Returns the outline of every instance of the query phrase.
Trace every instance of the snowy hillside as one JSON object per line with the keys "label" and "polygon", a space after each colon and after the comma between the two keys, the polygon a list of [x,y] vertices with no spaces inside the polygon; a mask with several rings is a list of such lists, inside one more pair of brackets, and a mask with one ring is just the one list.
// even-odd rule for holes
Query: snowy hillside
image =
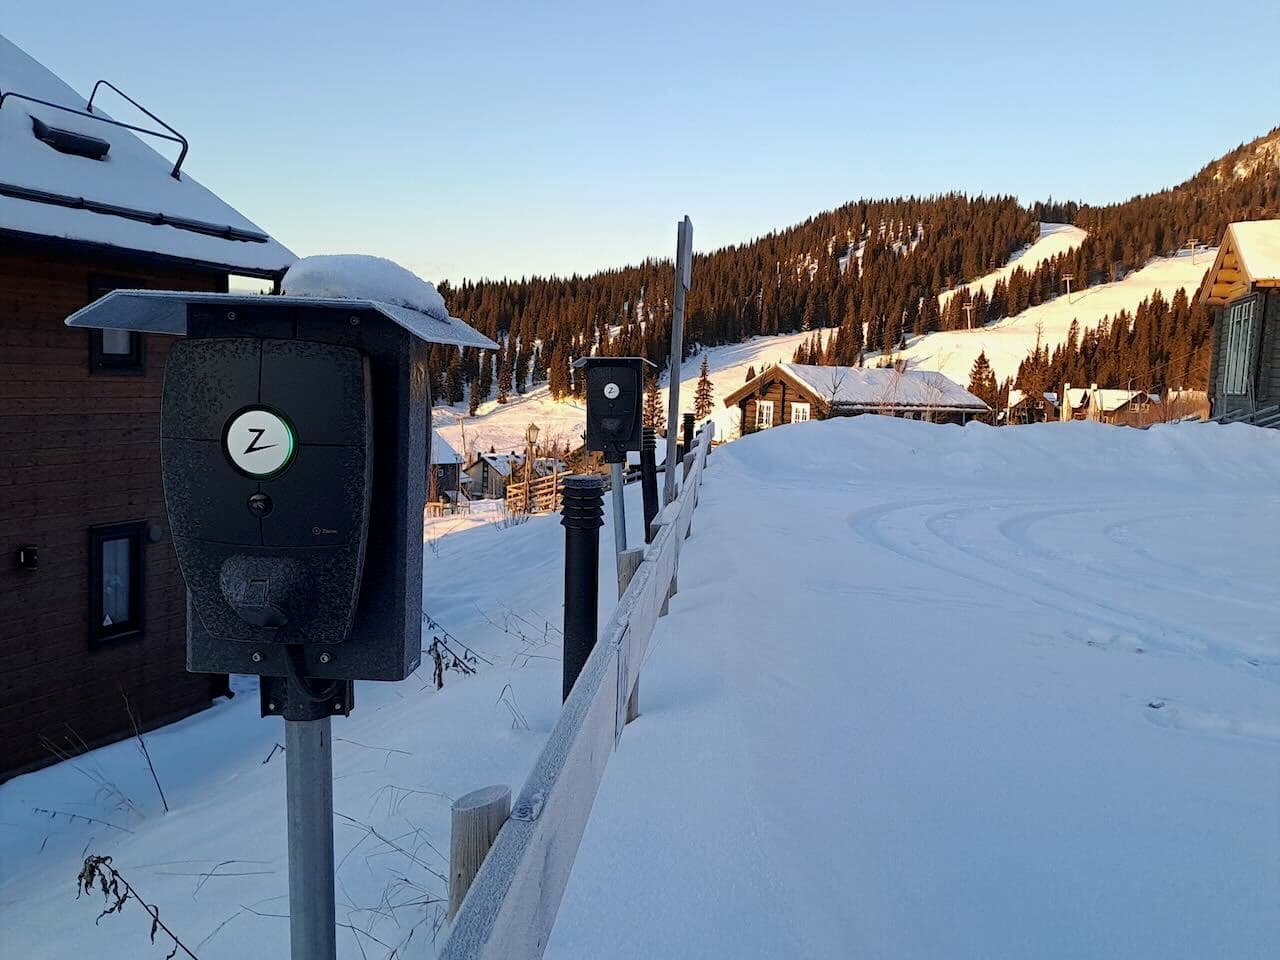
{"label": "snowy hillside", "polygon": [[[464,406],[434,408],[433,425],[455,449],[462,451],[464,436],[468,452],[486,451],[492,446],[499,452],[525,449],[524,433],[530,421],[540,427],[539,443],[565,441],[572,446],[579,446],[585,426],[584,405],[576,400],[554,401],[545,383],[501,406],[493,401],[481,405],[476,417],[467,417]],[[791,361],[797,347],[810,338],[811,334],[795,334],[773,337],[755,337],[742,343],[706,349],[715,399],[712,418],[717,422],[717,436],[730,437],[737,434],[737,410],[727,410],[721,402],[724,396],[741,385],[752,366],[758,372],[768,364]],[[683,363],[681,393],[682,411],[692,412],[695,387],[698,379],[702,352]],[[822,336],[829,337],[834,331],[825,330]],[[664,373],[663,384],[669,383]]]}
{"label": "snowy hillside", "polygon": [[[1212,264],[1216,251],[1211,249],[1154,260],[1118,282],[1098,285],[1029,309],[1016,316],[976,330],[938,332],[908,339],[908,347],[896,355],[918,369],[939,371],[961,385],[967,385],[974,360],[984,350],[998,379],[1010,378],[1034,347],[1038,329],[1049,350],[1065,341],[1073,319],[1085,330],[1122,310],[1133,311],[1158,288],[1170,299],[1180,287],[1192,294]],[[455,449],[466,450],[523,450],[526,425],[537,422],[542,432],[540,441],[564,441],[576,447],[586,420],[581,402],[552,400],[544,384],[502,406],[492,401],[482,404],[477,417],[464,417],[464,406],[435,407],[434,424]],[[713,413],[719,436],[734,437],[738,435],[737,411],[724,408],[721,399],[744,382],[746,372],[753,366],[757,372],[770,363],[790,361],[797,346],[811,338],[809,333],[774,337],[756,337],[741,344],[707,349],[716,402]],[[1070,225],[1044,223],[1040,239],[1003,266],[965,286],[974,292],[988,291],[1019,267],[1031,270],[1041,262],[1076,247],[1086,232]],[[686,361],[682,374],[682,411],[691,412],[701,353]],[[868,365],[878,362],[878,354],[867,356]],[[943,304],[958,291],[950,291],[942,296]]]}
{"label": "snowy hillside", "polygon": [[1170,300],[1178,288],[1185,288],[1191,297],[1215,259],[1215,248],[1164,258],[1156,258],[1118,282],[1102,284],[1032,307],[1013,317],[974,330],[946,331],[908,339],[908,348],[896,354],[916,367],[939,371],[962,384],[967,384],[974,359],[984,350],[998,379],[1015,376],[1018,366],[1034,347],[1039,326],[1045,344],[1051,349],[1065,341],[1072,321],[1077,319],[1082,331],[1095,326],[1107,315],[1114,317],[1120,310],[1133,311],[1158,288]]}
{"label": "snowy hillside", "polygon": [[1087,235],[1084,230],[1070,224],[1040,223],[1040,238],[1012,257],[1007,264],[972,282],[955,289],[943,292],[939,297],[940,306],[944,309],[949,301],[957,293],[967,289],[974,297],[981,291],[989,296],[998,281],[1008,279],[1019,267],[1031,274],[1040,263],[1069,252],[1080,244]]}
{"label": "snowy hillside", "polygon": [[[1123,431],[1086,423],[999,430],[867,417],[774,429],[722,448],[712,457],[670,615],[659,622],[642,681],[642,713],[611,760],[547,954],[552,958],[884,957],[899,960],[1120,957],[1190,960],[1269,957],[1280,935],[1280,823],[1274,815],[1280,748],[1280,612],[1268,563],[1280,530],[1274,476],[1280,433],[1243,426],[1187,425]],[[73,895],[84,853],[105,853],[202,960],[285,957],[288,930],[281,720],[260,720],[255,689],[241,681],[237,698],[146,738],[171,810],[164,814],[143,758],[129,741],[0,786],[0,920],[5,956],[158,960],[169,950],[135,902],[94,926],[101,902]],[[521,784],[560,708],[560,596],[563,530],[553,515],[513,527],[485,526],[442,537],[427,548],[425,609],[484,658],[476,674],[432,688],[429,667],[401,685],[360,683],[353,717],[334,720],[340,959],[431,958],[448,853],[450,799],[486,783]],[[611,524],[605,519],[600,602],[611,606]],[[637,489],[628,513],[638,539]]]}

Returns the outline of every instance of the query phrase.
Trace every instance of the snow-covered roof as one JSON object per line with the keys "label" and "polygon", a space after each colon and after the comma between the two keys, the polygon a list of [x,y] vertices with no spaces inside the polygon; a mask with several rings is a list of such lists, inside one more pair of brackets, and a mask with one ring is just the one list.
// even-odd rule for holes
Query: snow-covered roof
{"label": "snow-covered roof", "polygon": [[[174,165],[133,132],[83,115],[87,99],[7,39],[0,35],[0,193],[0,230],[109,246],[193,262],[234,273],[275,275],[295,260],[291,252],[185,172],[177,180],[171,175]],[[109,152],[100,160],[58,151],[34,135],[34,121],[109,142]],[[33,102],[24,96],[80,111],[76,113]],[[109,117],[95,102],[94,116]],[[138,125],[153,129],[156,125],[144,120]]]}
{"label": "snow-covered roof", "polygon": [[523,455],[513,452],[509,453],[482,453],[478,455],[477,460],[473,462],[471,466],[482,460],[501,476],[505,477],[510,476],[512,468],[522,466],[524,459]]}
{"label": "snow-covered roof", "polygon": [[[1016,407],[1028,397],[1022,390],[1015,388],[1011,388],[1008,395],[1007,406],[1010,408]],[[1057,402],[1057,393],[1047,391],[1042,393],[1042,398],[1046,401],[1056,406]]]}
{"label": "snow-covered roof", "polygon": [[[878,368],[807,365],[784,363],[774,369],[784,372],[817,397],[835,406],[875,408],[879,407],[989,409],[982,400],[942,374],[931,371],[901,370],[892,367]],[[766,371],[763,377],[775,371]]]}
{"label": "snow-covered roof", "polygon": [[1249,277],[1256,283],[1262,281],[1280,281],[1280,219],[1231,223],[1229,230],[1237,242],[1237,253]]}
{"label": "snow-covered roof", "polygon": [[1113,412],[1136,400],[1149,399],[1148,395],[1142,391],[1135,391],[1116,389],[1098,389],[1094,394],[1095,403],[1103,412]]}
{"label": "snow-covered roof", "polygon": [[1090,388],[1071,388],[1066,391],[1068,402],[1073,410],[1088,405],[1094,406],[1103,412],[1115,412],[1133,401],[1143,399],[1158,403],[1159,397],[1142,391],[1092,387]]}
{"label": "snow-covered roof", "polygon": [[446,465],[459,464],[463,462],[459,454],[438,432],[432,429],[431,462],[436,465]]}
{"label": "snow-covered roof", "polygon": [[1253,286],[1280,287],[1280,219],[1235,222],[1229,225],[1212,267],[1206,275],[1199,296],[1200,301],[1220,306],[1248,293]]}

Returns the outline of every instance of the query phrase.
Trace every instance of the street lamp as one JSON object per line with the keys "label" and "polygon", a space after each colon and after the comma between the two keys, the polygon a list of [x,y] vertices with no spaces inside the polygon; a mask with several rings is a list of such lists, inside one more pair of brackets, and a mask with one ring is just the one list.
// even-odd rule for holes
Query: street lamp
{"label": "street lamp", "polygon": [[532,422],[526,427],[525,436],[527,446],[526,453],[526,484],[525,499],[526,513],[532,513],[531,486],[531,472],[533,456],[539,431],[538,426]]}

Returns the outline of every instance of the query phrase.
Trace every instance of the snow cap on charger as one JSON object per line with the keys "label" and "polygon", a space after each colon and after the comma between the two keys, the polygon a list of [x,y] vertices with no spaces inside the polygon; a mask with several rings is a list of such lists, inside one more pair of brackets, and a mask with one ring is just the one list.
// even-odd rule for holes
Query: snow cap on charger
{"label": "snow cap on charger", "polygon": [[379,301],[415,310],[438,319],[449,320],[445,301],[432,284],[391,260],[376,256],[357,254],[309,256],[296,261],[285,273],[282,283],[284,295],[326,299],[349,299]]}
{"label": "snow cap on charger", "polygon": [[115,290],[67,318],[67,326],[187,335],[188,310],[198,305],[213,305],[226,311],[245,307],[260,311],[297,306],[374,310],[426,342],[496,351],[498,344],[448,313],[444,300],[433,285],[387,259],[364,255],[331,255],[308,257],[295,262],[285,273],[282,282],[284,297],[268,296],[252,293],[177,292],[161,290]]}

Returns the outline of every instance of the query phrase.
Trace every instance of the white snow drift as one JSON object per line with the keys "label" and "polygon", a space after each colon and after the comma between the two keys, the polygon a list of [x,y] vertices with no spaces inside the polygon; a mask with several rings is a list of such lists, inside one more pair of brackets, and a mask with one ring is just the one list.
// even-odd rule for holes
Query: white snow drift
{"label": "white snow drift", "polygon": [[[872,416],[771,429],[715,451],[669,616],[660,621],[642,681],[642,718],[628,728],[609,767],[547,955],[554,958],[811,957],[958,958],[1269,957],[1280,936],[1280,823],[1274,815],[1280,764],[1280,612],[1273,558],[1280,522],[1274,483],[1280,433],[1243,426],[1179,425],[1136,431],[1080,422],[1005,429],[947,427]],[[0,930],[12,955],[140,960],[167,952],[134,904],[94,925],[99,906],[74,899],[73,882],[84,852],[106,853],[203,960],[285,956],[287,888],[280,721],[258,719],[256,694],[243,684],[241,697],[147,737],[171,810],[163,814],[143,758],[128,741],[0,786]],[[563,532],[555,516],[504,529],[492,525],[444,537],[428,547],[425,605],[432,618],[493,661],[435,691],[427,674],[396,685],[361,683],[354,716],[334,722],[340,957],[430,957],[444,884],[450,798],[487,783],[521,784],[560,707],[559,602]],[[611,523],[602,528],[601,604],[612,605]],[[629,488],[631,535],[639,542],[638,490]]]}

